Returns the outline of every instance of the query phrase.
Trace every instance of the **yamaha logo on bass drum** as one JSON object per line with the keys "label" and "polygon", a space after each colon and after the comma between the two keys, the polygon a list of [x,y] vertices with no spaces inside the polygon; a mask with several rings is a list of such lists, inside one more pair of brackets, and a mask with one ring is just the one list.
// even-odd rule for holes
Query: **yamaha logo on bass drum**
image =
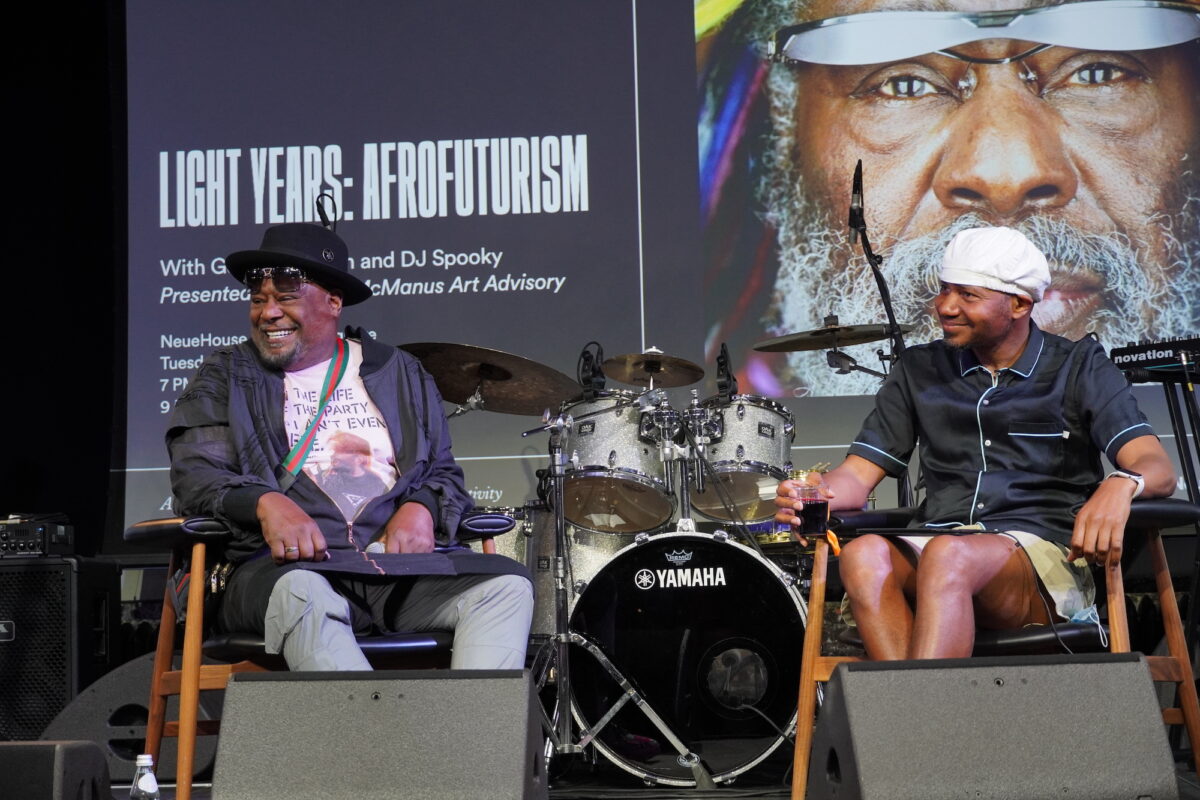
{"label": "yamaha logo on bass drum", "polygon": [[678,550],[664,554],[665,559],[673,564],[674,568],[652,570],[647,568],[639,569],[634,576],[634,584],[638,589],[647,590],[657,586],[664,589],[727,586],[724,567],[687,567],[683,566],[692,560],[693,552]]}

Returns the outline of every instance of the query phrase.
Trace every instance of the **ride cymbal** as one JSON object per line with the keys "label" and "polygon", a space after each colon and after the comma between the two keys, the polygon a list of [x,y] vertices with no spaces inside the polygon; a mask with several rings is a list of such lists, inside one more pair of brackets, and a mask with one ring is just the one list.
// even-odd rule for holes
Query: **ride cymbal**
{"label": "ride cymbal", "polygon": [[410,343],[399,347],[418,358],[434,380],[444,400],[457,404],[466,403],[478,390],[482,399],[481,409],[494,412],[523,415],[541,415],[546,408],[558,408],[563,401],[579,393],[579,385],[565,374],[530,359],[493,349],[471,345],[448,343]]}
{"label": "ride cymbal", "polygon": [[[761,352],[789,352],[831,349],[889,339],[888,325],[875,325],[833,325],[765,340],[753,345],[753,350]],[[910,332],[914,325],[899,325],[901,332]]]}

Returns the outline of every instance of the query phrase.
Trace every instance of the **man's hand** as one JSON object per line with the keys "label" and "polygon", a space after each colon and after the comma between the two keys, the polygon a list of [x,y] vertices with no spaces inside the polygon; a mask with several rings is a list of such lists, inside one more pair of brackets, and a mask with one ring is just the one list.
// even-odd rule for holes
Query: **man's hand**
{"label": "man's hand", "polygon": [[[801,481],[785,480],[778,485],[775,501],[778,510],[774,518],[777,524],[790,526],[794,529],[800,525],[801,521],[797,512],[803,508],[804,504],[800,497],[799,486],[817,487],[817,492],[827,500],[832,500],[836,494],[822,479],[822,474],[809,471]],[[808,545],[808,538],[800,536],[793,529],[792,536],[804,546]]]}
{"label": "man's hand", "polygon": [[326,540],[316,524],[294,501],[279,492],[270,492],[259,497],[256,509],[263,537],[269,546],[273,560],[278,564],[302,560],[309,561],[323,561],[328,557]]}
{"label": "man's hand", "polygon": [[1073,560],[1082,557],[1096,564],[1117,563],[1121,557],[1125,527],[1130,511],[1130,504],[1136,485],[1133,481],[1122,478],[1110,478],[1103,481],[1076,516],[1068,559]]}
{"label": "man's hand", "polygon": [[408,502],[402,504],[387,522],[384,535],[385,553],[428,553],[433,551],[435,546],[433,518],[428,509],[419,502]]}
{"label": "man's hand", "polygon": [[803,480],[786,480],[780,483],[777,489],[777,495],[774,502],[778,509],[775,516],[775,521],[780,524],[790,525],[794,527],[801,523],[796,512],[803,508],[803,503],[799,498],[798,488],[802,486],[810,486],[817,487],[819,493],[828,500],[832,500],[836,496],[832,489],[823,481],[820,473],[812,472],[806,474]]}
{"label": "man's hand", "polygon": [[[1072,536],[1069,558],[1073,559],[1081,556],[1095,563],[1116,563],[1121,557],[1125,525],[1129,516],[1131,499],[1136,487],[1136,482],[1120,477],[1109,477],[1103,481],[1077,515]],[[1175,490],[1175,476],[1170,460],[1158,439],[1151,434],[1135,438],[1124,444],[1116,454],[1116,466],[1142,474],[1145,482],[1144,497],[1167,497]]]}

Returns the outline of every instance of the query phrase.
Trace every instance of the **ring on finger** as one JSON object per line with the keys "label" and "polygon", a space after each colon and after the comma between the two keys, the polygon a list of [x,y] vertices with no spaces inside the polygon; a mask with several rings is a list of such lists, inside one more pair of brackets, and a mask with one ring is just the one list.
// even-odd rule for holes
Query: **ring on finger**
{"label": "ring on finger", "polygon": [[295,546],[288,546],[284,548],[284,553],[299,552],[300,547]]}

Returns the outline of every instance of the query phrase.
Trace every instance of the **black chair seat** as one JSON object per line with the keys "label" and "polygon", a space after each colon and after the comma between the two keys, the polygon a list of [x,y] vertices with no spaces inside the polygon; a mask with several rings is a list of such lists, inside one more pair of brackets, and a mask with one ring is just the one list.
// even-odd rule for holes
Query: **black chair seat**
{"label": "black chair seat", "polygon": [[[445,652],[450,650],[453,642],[453,633],[444,631],[435,631],[422,633],[406,632],[363,636],[356,639],[360,648],[369,660],[394,656],[407,656],[426,653]],[[234,632],[212,635],[203,643],[203,651],[206,656],[223,662],[235,662],[243,660],[255,660],[266,655],[263,637],[255,634]]]}
{"label": "black chair seat", "polygon": [[[1063,643],[1073,652],[1088,652],[1105,650],[1107,638],[1102,641],[1099,628],[1095,624],[1063,622],[1056,625],[1057,636],[1049,626],[1032,626],[1010,630],[977,630],[972,656],[999,656],[1061,653]],[[862,640],[857,628],[850,627],[843,630],[838,636],[840,642],[857,647],[862,647]]]}

